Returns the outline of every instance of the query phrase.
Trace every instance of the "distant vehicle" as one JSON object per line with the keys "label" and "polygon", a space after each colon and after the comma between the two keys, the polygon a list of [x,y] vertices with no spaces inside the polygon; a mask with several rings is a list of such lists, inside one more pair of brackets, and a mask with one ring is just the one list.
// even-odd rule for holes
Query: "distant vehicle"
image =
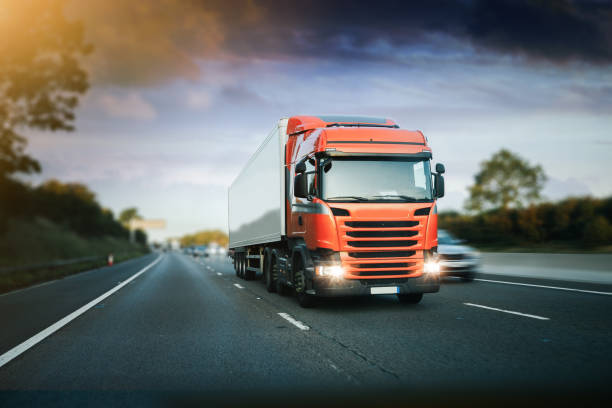
{"label": "distant vehicle", "polygon": [[205,245],[200,245],[198,246],[194,246],[193,249],[193,253],[192,251],[193,256],[208,256],[207,250],[207,246]]}
{"label": "distant vehicle", "polygon": [[206,256],[224,256],[227,254],[227,250],[223,247],[222,247],[215,243],[211,243],[206,249],[205,254],[206,252]]}
{"label": "distant vehicle", "polygon": [[438,251],[440,263],[440,271],[441,275],[461,277],[464,281],[472,281],[480,266],[480,256],[477,250],[464,244],[464,241],[456,238],[446,230],[438,229]]}
{"label": "distant vehicle", "polygon": [[268,290],[284,294],[290,287],[296,292],[299,304],[304,307],[312,306],[316,297],[360,295],[395,294],[402,303],[419,303],[425,293],[439,292],[439,267],[435,252],[437,244],[437,213],[436,200],[444,195],[444,166],[439,162],[432,173],[432,153],[425,137],[420,131],[403,130],[393,121],[385,118],[333,116],[295,116],[288,119],[281,119],[249,160],[229,189],[229,247],[232,251],[237,276],[244,279],[252,279],[261,274]]}

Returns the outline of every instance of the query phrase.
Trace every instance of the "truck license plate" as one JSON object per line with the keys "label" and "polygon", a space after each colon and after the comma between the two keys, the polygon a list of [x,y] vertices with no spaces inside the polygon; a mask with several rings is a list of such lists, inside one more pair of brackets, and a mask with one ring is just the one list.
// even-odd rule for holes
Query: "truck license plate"
{"label": "truck license plate", "polygon": [[399,293],[398,288],[399,287],[372,287],[371,290],[371,294],[395,294]]}

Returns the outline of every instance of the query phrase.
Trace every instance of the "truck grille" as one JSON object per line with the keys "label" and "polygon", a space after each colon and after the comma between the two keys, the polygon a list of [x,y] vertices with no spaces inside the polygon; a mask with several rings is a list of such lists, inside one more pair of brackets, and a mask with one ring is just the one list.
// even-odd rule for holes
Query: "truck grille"
{"label": "truck grille", "polygon": [[387,270],[365,271],[358,271],[354,273],[360,277],[371,276],[403,276],[407,274],[407,271],[404,269],[399,269],[395,270]]}
{"label": "truck grille", "polygon": [[414,265],[414,263],[404,262],[406,263],[366,263],[356,264],[355,266],[358,268],[394,268],[409,267]]}
{"label": "truck grille", "polygon": [[417,235],[419,231],[401,231],[403,230],[395,231],[346,231],[347,236],[360,238],[375,237],[411,237]]}
{"label": "truck grille", "polygon": [[349,252],[348,255],[352,258],[380,258],[401,257],[411,257],[415,255],[417,251],[378,251],[374,252],[370,251],[368,252]]}
{"label": "truck grille", "polygon": [[346,221],[336,218],[339,228],[339,236],[341,244],[341,258],[345,273],[345,278],[365,280],[372,279],[387,281],[383,278],[393,279],[420,276],[423,268],[423,249],[426,219],[421,221],[413,220],[376,220],[371,219]]}
{"label": "truck grille", "polygon": [[348,241],[348,245],[355,247],[407,247],[415,245],[418,242],[414,240],[386,240],[382,241]]}
{"label": "truck grille", "polygon": [[348,221],[344,223],[349,227],[356,228],[394,228],[415,227],[420,223],[417,221]]}

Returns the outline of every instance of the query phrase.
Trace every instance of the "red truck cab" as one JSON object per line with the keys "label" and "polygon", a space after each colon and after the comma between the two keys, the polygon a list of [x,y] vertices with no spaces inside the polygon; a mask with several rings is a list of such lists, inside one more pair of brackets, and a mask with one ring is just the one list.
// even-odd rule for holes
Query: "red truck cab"
{"label": "red truck cab", "polygon": [[[321,116],[295,116],[288,119],[285,156],[287,188],[286,201],[286,234],[292,254],[298,250],[300,260],[291,255],[287,264],[281,265],[277,280],[290,282],[304,301],[310,296],[327,296],[396,293],[401,300],[413,303],[420,301],[423,293],[439,291],[439,268],[436,261],[437,233],[437,216],[436,199],[444,195],[444,165],[438,164],[434,174],[430,167],[432,153],[422,132],[402,130],[392,120],[376,118]],[[303,277],[294,277],[299,269]]]}

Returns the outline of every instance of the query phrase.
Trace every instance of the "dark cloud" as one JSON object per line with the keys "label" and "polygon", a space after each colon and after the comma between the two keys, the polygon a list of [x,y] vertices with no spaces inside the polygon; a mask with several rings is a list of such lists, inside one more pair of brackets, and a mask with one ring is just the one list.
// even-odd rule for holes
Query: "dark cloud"
{"label": "dark cloud", "polygon": [[97,51],[92,58],[94,78],[103,82],[144,85],[178,78],[197,79],[201,74],[199,61],[212,59],[230,61],[238,64],[255,59],[277,60],[314,59],[343,59],[405,62],[410,59],[411,52],[425,49],[430,53],[441,55],[468,49],[468,58],[502,55],[519,56],[529,61],[542,61],[558,64],[574,61],[597,65],[612,64],[612,1],[461,0],[431,0],[424,3],[392,0],[362,1],[335,0],[309,1],[263,0],[166,0],[126,2],[121,0],[93,0],[85,2],[73,0],[69,10],[71,15],[84,20],[86,31]]}
{"label": "dark cloud", "polygon": [[467,33],[475,44],[503,52],[519,54],[554,61],[581,60],[594,63],[610,63],[612,59],[612,3],[597,2],[531,1],[496,1],[492,2],[480,1],[474,8],[472,17],[467,26]]}
{"label": "dark cloud", "polygon": [[416,2],[385,0],[370,2],[331,0],[319,2],[305,2],[268,1],[256,2],[261,8],[261,18],[253,20],[241,30],[232,31],[226,39],[228,48],[244,53],[270,52],[275,54],[342,56],[348,51],[356,51],[382,40],[395,47],[412,46],[429,42],[434,35],[440,35],[468,42],[477,48],[504,54],[516,54],[557,62],[579,60],[591,63],[612,63],[612,3],[599,1],[558,1],[490,0],[461,1],[439,0]]}

